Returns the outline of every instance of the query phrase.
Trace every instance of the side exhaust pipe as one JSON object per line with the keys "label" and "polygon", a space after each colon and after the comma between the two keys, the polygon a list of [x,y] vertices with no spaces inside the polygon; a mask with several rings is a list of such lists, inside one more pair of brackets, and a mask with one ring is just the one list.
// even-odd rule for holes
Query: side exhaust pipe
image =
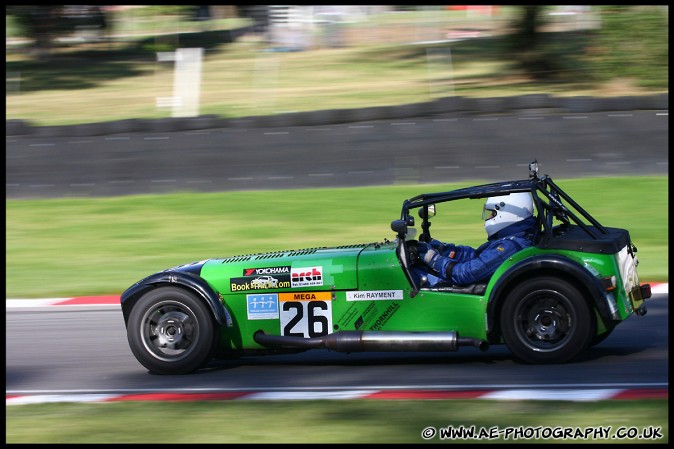
{"label": "side exhaust pipe", "polygon": [[381,351],[400,352],[404,351],[427,352],[440,352],[457,351],[460,346],[473,346],[485,352],[489,347],[489,343],[483,340],[471,338],[460,338],[456,331],[442,332],[414,332],[380,331],[376,332],[366,331],[342,331],[319,337],[307,338],[298,337],[269,335],[260,330],[254,334],[254,340],[259,344],[268,348],[283,349],[327,349],[339,352],[376,352]]}

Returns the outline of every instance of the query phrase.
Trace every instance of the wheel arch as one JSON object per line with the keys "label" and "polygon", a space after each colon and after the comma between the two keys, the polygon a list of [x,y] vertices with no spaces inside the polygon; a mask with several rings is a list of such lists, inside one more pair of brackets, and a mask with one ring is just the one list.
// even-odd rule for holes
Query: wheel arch
{"label": "wheel arch", "polygon": [[137,283],[125,291],[121,296],[121,305],[125,322],[127,324],[131,310],[140,297],[149,291],[158,288],[166,286],[175,286],[191,292],[208,305],[213,317],[218,324],[230,327],[232,324],[231,316],[220,300],[218,295],[208,284],[203,278],[194,275],[188,272],[167,270],[150,276]]}
{"label": "wheel arch", "polygon": [[500,277],[492,289],[487,306],[487,332],[488,340],[492,343],[498,342],[501,337],[499,318],[506,297],[513,287],[531,278],[532,274],[535,270],[535,276],[554,276],[570,283],[578,289],[592,310],[597,310],[605,326],[609,326],[612,321],[610,308],[606,302],[601,284],[590,272],[581,265],[566,257],[555,255],[544,255],[527,258],[514,265]]}

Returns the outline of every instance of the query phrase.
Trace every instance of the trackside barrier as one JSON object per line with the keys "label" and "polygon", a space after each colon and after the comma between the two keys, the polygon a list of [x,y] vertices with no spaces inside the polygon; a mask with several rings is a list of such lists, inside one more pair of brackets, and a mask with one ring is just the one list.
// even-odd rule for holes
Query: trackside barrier
{"label": "trackside barrier", "polygon": [[109,122],[89,123],[67,126],[35,126],[24,120],[6,120],[6,136],[69,137],[78,137],[138,132],[181,131],[227,128],[250,128],[304,126],[315,126],[345,123],[430,116],[442,114],[473,115],[512,113],[530,114],[535,113],[586,113],[608,111],[668,110],[668,93],[649,96],[629,96],[605,98],[584,96],[568,97],[554,97],[544,94],[488,98],[447,97],[427,102],[385,107],[373,107],[357,109],[341,109],[286,113],[263,116],[257,116],[234,119],[211,115],[158,119],[131,119]]}

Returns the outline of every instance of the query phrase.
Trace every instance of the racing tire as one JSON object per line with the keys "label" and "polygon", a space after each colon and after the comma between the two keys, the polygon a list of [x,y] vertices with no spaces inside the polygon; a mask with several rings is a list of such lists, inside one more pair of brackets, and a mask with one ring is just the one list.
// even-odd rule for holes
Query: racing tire
{"label": "racing tire", "polygon": [[555,277],[539,277],[519,284],[507,295],[502,310],[500,321],[503,340],[518,361],[530,364],[559,363],[568,362],[589,347],[595,332],[596,325],[590,308],[578,289],[568,282]]}
{"label": "racing tire", "polygon": [[131,351],[140,363],[151,372],[157,374],[185,374],[195,371],[209,362],[216,347],[218,335],[216,323],[207,305],[191,292],[177,287],[162,287],[151,291],[142,296],[133,307],[130,313],[127,326],[127,336]]}

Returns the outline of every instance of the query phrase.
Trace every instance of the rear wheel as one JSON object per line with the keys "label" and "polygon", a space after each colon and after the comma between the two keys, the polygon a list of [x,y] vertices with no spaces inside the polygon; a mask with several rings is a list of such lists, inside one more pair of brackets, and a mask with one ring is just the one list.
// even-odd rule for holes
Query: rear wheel
{"label": "rear wheel", "polygon": [[210,360],[217,342],[217,326],[206,304],[189,291],[174,287],[161,287],[143,295],[132,308],[127,325],[127,336],[131,350],[140,363],[150,371],[157,374],[183,374],[191,372],[203,366]]}
{"label": "rear wheel", "polygon": [[504,341],[517,359],[526,363],[562,363],[571,360],[588,347],[595,333],[595,322],[590,308],[577,288],[564,280],[554,277],[540,277],[523,283],[515,287],[505,300],[500,319]]}

